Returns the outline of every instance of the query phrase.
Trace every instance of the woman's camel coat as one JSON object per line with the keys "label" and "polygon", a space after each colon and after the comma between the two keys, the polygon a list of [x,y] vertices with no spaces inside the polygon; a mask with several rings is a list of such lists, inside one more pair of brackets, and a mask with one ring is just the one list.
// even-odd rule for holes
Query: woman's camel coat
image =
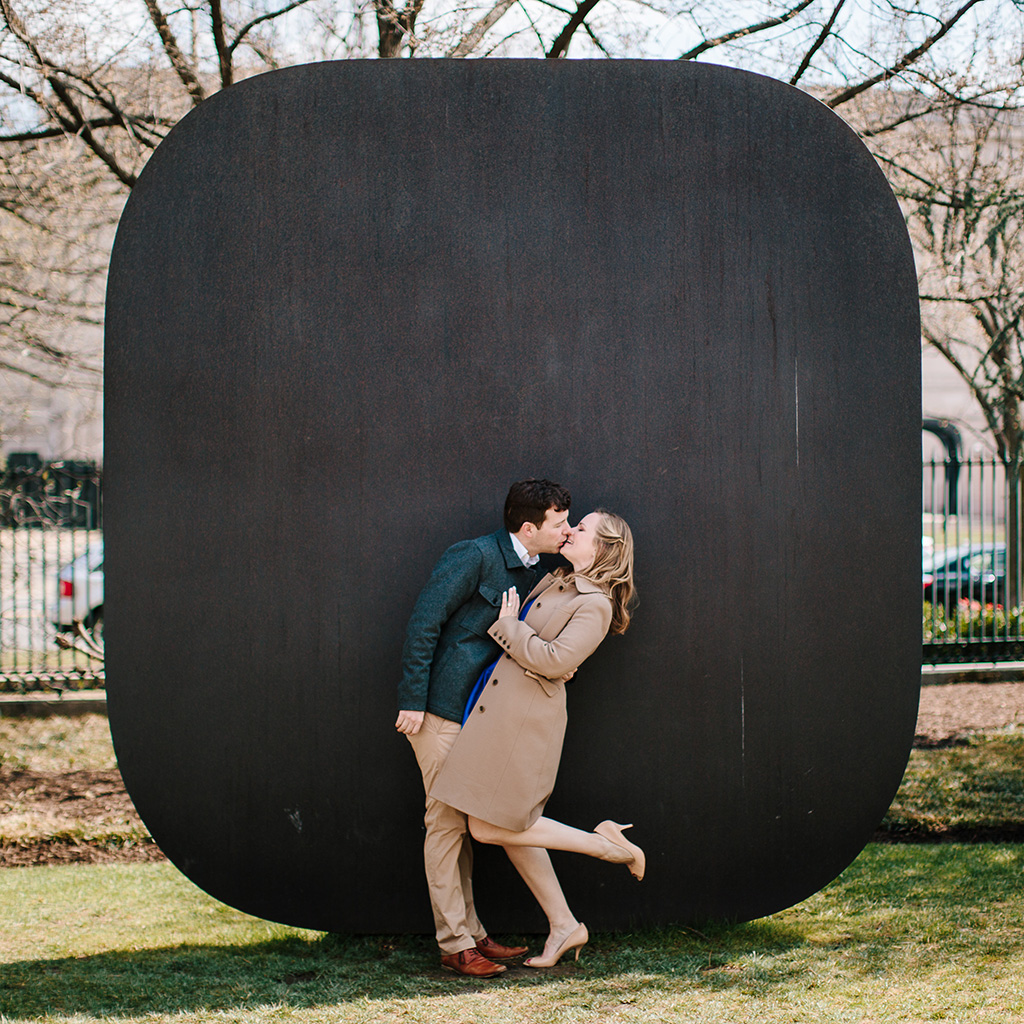
{"label": "woman's camel coat", "polygon": [[613,604],[602,588],[581,577],[570,581],[548,574],[529,594],[535,599],[524,620],[501,618],[488,631],[504,650],[430,792],[430,796],[482,820],[515,831],[524,831],[540,816],[555,784],[566,723],[565,684],[555,681],[580,665],[598,646],[610,627]]}

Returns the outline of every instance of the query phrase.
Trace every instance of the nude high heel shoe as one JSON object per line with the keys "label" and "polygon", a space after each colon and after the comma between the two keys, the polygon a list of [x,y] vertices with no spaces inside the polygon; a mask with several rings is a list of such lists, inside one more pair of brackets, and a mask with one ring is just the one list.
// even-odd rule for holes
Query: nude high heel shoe
{"label": "nude high heel shoe", "polygon": [[609,819],[600,823],[593,831],[614,844],[626,850],[632,855],[632,860],[627,862],[627,866],[633,876],[638,880],[642,880],[645,872],[645,854],[639,847],[625,839],[622,834],[624,830],[633,827],[632,824],[621,825]]}
{"label": "nude high heel shoe", "polygon": [[524,966],[535,968],[547,968],[554,967],[569,949],[575,949],[575,960],[579,960],[579,950],[589,941],[589,935],[586,926],[580,923],[563,941],[555,952],[547,960],[541,956],[528,958],[522,962]]}

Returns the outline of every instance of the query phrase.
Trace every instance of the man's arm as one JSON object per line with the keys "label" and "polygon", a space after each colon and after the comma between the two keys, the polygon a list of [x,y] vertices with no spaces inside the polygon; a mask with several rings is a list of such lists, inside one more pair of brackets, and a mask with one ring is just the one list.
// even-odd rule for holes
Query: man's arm
{"label": "man's arm", "polygon": [[414,735],[421,726],[426,705],[430,671],[441,630],[450,618],[475,592],[479,584],[483,556],[474,541],[464,541],[451,546],[442,556],[417,599],[408,623],[402,655],[402,676],[398,689],[400,713],[396,725],[398,731]]}

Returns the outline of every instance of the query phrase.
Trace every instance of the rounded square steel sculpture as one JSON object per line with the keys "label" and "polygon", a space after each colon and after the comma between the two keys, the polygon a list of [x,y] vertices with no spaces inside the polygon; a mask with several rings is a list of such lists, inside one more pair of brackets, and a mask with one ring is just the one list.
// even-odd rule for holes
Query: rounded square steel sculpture
{"label": "rounded square steel sculpture", "polygon": [[[107,616],[109,713],[120,765],[131,795],[158,843],[190,878],[221,900],[260,916],[323,930],[430,931],[421,857],[422,788],[410,749],[392,729],[403,629],[416,594],[447,544],[497,528],[507,483],[530,474],[558,478],[574,491],[574,519],[600,503],[623,513],[635,530],[641,603],[629,634],[608,640],[569,687],[569,732],[550,814],[587,829],[606,816],[631,821],[649,856],[645,882],[583,857],[557,857],[569,900],[593,929],[766,914],[801,900],[838,874],[866,843],[899,784],[914,730],[920,653],[917,615],[919,354],[915,271],[903,219],[880,171],[849,127],[807,95],[760,76],[695,63],[485,61],[328,62],[267,74],[221,92],[185,117],[154,154],[127,203],[113,251],[107,309]],[[477,904],[494,930],[544,928],[531,898],[498,851],[482,850],[476,865]]]}

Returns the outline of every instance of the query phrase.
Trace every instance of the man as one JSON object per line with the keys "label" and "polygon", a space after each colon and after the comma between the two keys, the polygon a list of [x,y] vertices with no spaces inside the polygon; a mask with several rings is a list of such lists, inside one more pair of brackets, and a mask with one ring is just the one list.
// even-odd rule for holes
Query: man
{"label": "man", "polygon": [[429,791],[461,728],[463,712],[471,690],[483,669],[500,655],[500,648],[486,633],[497,617],[503,592],[514,586],[523,601],[541,576],[537,564],[542,554],[556,554],[569,534],[568,515],[571,499],[568,490],[550,481],[531,479],[512,484],[505,502],[503,531],[455,544],[444,553],[418,598],[407,627],[396,729],[408,737],[421,770],[426,793],[424,861],[442,965],[461,974],[483,978],[495,976],[507,969],[494,961],[513,958],[526,951],[525,947],[505,947],[488,936],[475,912],[472,891],[472,848],[465,814],[429,797]]}

